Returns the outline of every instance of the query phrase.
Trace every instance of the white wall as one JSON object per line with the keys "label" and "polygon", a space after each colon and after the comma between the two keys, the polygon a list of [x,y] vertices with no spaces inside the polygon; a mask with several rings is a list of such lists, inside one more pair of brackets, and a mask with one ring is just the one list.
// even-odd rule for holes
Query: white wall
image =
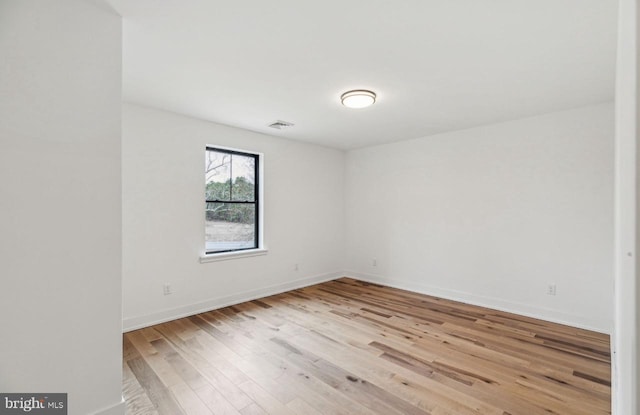
{"label": "white wall", "polygon": [[0,269],[2,285],[0,292],[0,392],[65,392],[69,394],[69,415],[125,413],[121,401],[121,200],[120,167],[121,89],[121,18],[113,13],[84,1],[0,0],[0,179]]}
{"label": "white wall", "polygon": [[640,9],[637,0],[620,0],[619,8],[616,101],[616,141],[615,260],[615,327],[612,339],[613,354],[612,359],[612,403],[614,415],[637,414],[640,383],[638,381],[638,335],[640,320],[640,310],[638,303],[640,286],[637,282],[637,271],[640,267],[640,260],[637,249],[640,232],[640,221],[637,220],[640,194],[638,190],[640,173],[639,157],[638,100],[638,89],[640,73],[638,66],[638,57]]}
{"label": "white wall", "polygon": [[[123,272],[125,330],[268,294],[339,276],[343,268],[344,244],[344,152],[269,136],[198,120],[167,112],[125,104],[123,116]],[[264,153],[265,243],[269,251],[267,255],[200,264],[198,259],[204,247],[204,153],[206,143]],[[162,283],[171,283],[174,294],[163,296]],[[298,262],[299,272],[293,269]]]}
{"label": "white wall", "polygon": [[[613,195],[613,104],[595,106],[402,142],[350,151],[347,156],[346,180],[347,266],[350,275],[414,290],[607,332],[612,329]],[[549,282],[557,285],[557,296],[545,294]],[[371,265],[374,257],[378,266]]]}

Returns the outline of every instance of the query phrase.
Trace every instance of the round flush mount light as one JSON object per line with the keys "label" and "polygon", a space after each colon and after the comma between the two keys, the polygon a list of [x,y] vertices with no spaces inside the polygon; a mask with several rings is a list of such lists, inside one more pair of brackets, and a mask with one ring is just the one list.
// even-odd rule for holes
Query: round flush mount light
{"label": "round flush mount light", "polygon": [[358,109],[367,107],[375,103],[376,98],[376,94],[374,92],[367,90],[352,90],[346,92],[341,95],[341,101],[343,105],[349,108],[353,108]]}

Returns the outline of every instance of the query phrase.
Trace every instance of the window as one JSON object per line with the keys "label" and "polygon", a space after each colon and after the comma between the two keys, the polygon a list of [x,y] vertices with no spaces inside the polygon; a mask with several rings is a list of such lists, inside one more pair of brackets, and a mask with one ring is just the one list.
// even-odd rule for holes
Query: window
{"label": "window", "polygon": [[259,219],[260,215],[259,196],[259,155],[221,148],[206,147],[206,158],[205,219],[205,253],[210,254],[255,249],[259,249]]}

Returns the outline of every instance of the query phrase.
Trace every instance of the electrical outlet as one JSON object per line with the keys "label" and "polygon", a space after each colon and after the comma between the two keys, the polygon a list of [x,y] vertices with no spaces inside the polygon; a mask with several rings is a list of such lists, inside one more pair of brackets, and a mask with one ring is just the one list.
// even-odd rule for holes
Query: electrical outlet
{"label": "electrical outlet", "polygon": [[299,271],[299,265],[300,264],[296,263],[294,265],[294,271]]}
{"label": "electrical outlet", "polygon": [[549,284],[547,288],[547,294],[555,296],[556,294],[556,284]]}
{"label": "electrical outlet", "polygon": [[378,259],[374,258],[372,260],[372,266],[375,267],[377,266],[377,260]]}
{"label": "electrical outlet", "polygon": [[172,294],[172,288],[170,284],[169,283],[165,283],[164,285],[163,283],[163,293],[164,295],[168,295]]}

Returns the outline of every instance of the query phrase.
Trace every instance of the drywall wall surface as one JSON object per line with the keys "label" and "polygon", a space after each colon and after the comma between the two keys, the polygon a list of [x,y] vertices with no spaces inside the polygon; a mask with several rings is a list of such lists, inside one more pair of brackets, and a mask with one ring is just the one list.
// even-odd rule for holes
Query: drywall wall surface
{"label": "drywall wall surface", "polygon": [[[123,215],[124,306],[125,329],[129,329],[336,277],[344,267],[344,152],[202,121],[162,111],[125,103],[123,115]],[[205,148],[207,144],[263,153],[264,213],[264,241],[268,251],[266,255],[200,264],[199,257],[204,251],[204,172]],[[172,294],[163,296],[163,284],[171,284]]]}
{"label": "drywall wall surface", "polygon": [[44,393],[53,392],[68,393],[68,414],[87,415],[111,408],[111,413],[124,413],[121,391],[122,344],[121,281],[121,183],[120,167],[121,91],[121,19],[114,13],[85,1],[1,0],[0,5],[0,201],[0,272],[2,284],[0,291],[0,392]]}
{"label": "drywall wall surface", "polygon": [[[614,109],[612,103],[599,105],[392,144],[354,150],[347,153],[346,178],[347,269],[351,275],[400,287],[607,332],[612,328]],[[556,295],[548,295],[549,284],[555,286]]]}

